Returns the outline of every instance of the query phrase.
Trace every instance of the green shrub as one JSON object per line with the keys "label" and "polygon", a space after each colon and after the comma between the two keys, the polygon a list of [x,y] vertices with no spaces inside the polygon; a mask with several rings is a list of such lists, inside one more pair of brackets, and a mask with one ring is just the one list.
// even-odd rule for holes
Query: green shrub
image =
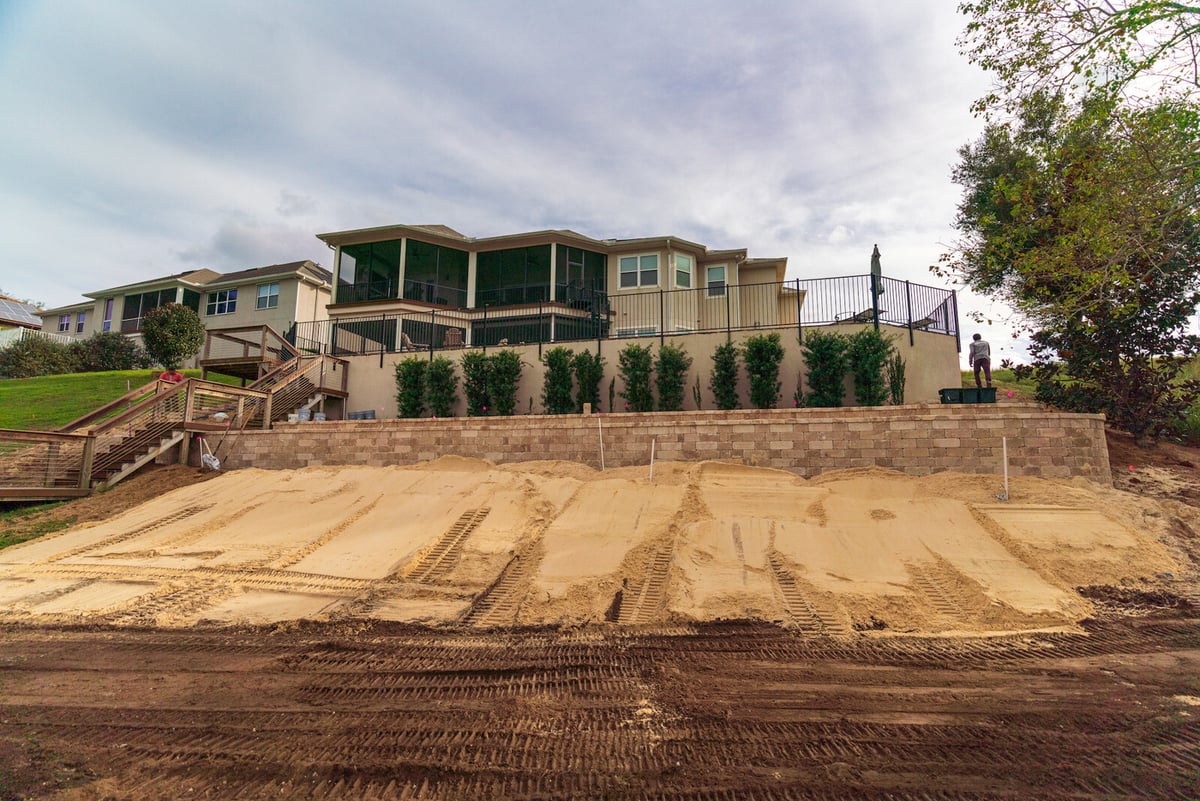
{"label": "green shrub", "polygon": [[403,418],[418,418],[425,412],[426,398],[426,383],[429,361],[418,358],[408,358],[398,363],[395,369],[399,415]]}
{"label": "green shrub", "polygon": [[683,409],[684,386],[687,373],[693,363],[692,357],[680,346],[668,343],[660,348],[654,361],[655,381],[658,397],[658,408],[662,411],[679,411]]}
{"label": "green shrub", "polygon": [[621,395],[626,401],[627,410],[635,412],[649,412],[654,410],[654,402],[651,386],[652,351],[650,346],[641,346],[631,342],[619,352],[619,370],[624,382],[624,388]]}
{"label": "green shrub", "polygon": [[200,350],[205,340],[205,328],[197,313],[188,307],[175,303],[169,303],[151,310],[142,316],[141,331],[145,348],[153,361],[167,369],[177,369]]}
{"label": "green shrub", "polygon": [[572,395],[573,385],[573,374],[572,370],[573,352],[565,347],[557,346],[544,352],[543,361],[546,367],[542,398],[543,405],[546,413],[551,415],[566,414],[576,411]]}
{"label": "green shrub", "polygon": [[454,364],[450,359],[443,357],[438,357],[429,362],[426,381],[426,399],[432,415],[436,417],[452,417],[457,394],[458,377],[456,373]]}
{"label": "green shrub", "polygon": [[804,405],[811,407],[829,408],[842,406],[845,392],[844,378],[848,365],[847,349],[848,345],[847,338],[839,332],[808,331],[804,340],[802,354],[806,367],[809,388],[809,392],[804,398]]}
{"label": "green shrub", "polygon": [[516,401],[516,391],[520,380],[523,363],[516,351],[502,350],[490,356],[490,367],[487,386],[488,395],[494,404],[496,413],[503,416],[510,416],[514,414]]}
{"label": "green shrub", "polygon": [[31,335],[16,341],[0,349],[0,377],[9,378],[28,378],[45,375],[79,372],[73,353],[68,345],[59,343],[42,336]]}
{"label": "green shrub", "polygon": [[884,376],[885,364],[895,350],[890,339],[872,327],[862,329],[849,337],[847,352],[849,366],[853,379],[856,403],[860,406],[882,406],[888,397],[888,388]]}
{"label": "green shrub", "polygon": [[468,416],[487,416],[492,405],[488,390],[491,361],[489,357],[481,351],[474,350],[464,353],[460,361],[463,374],[463,386],[466,399]]}
{"label": "green shrub", "polygon": [[886,362],[885,367],[886,379],[891,402],[894,405],[903,405],[906,383],[906,363],[898,352],[894,352]]}
{"label": "green shrub", "polygon": [[739,375],[739,349],[733,342],[727,342],[716,347],[712,355],[713,371],[709,385],[714,397],[716,407],[721,410],[731,410],[741,407],[737,391],[737,386]]}
{"label": "green shrub", "polygon": [[755,335],[748,338],[745,343],[743,356],[750,384],[750,398],[752,405],[760,409],[775,408],[780,394],[781,384],[778,379],[780,363],[784,355],[779,332],[774,332],[769,334]]}
{"label": "green shrub", "polygon": [[602,379],[605,361],[602,356],[584,350],[574,355],[572,362],[577,388],[575,411],[581,412],[585,403],[591,403],[593,411],[600,411],[600,405],[599,386]]}
{"label": "green shrub", "polygon": [[79,372],[94,372],[116,370],[132,370],[150,367],[152,362],[147,352],[132,339],[114,331],[96,333],[86,339],[74,341],[67,346],[73,355],[73,360]]}
{"label": "green shrub", "polygon": [[702,399],[700,377],[698,373],[697,373],[694,384],[692,388],[694,402],[697,411],[703,408],[702,403]]}

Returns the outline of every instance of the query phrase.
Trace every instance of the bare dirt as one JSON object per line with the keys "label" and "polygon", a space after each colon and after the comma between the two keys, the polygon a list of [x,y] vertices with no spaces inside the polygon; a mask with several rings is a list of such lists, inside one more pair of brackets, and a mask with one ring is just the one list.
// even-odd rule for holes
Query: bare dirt
{"label": "bare dirt", "polygon": [[[256,521],[254,500],[231,504],[245,539],[200,521],[199,497],[221,486],[186,487],[149,506],[138,503],[200,476],[184,467],[161,470],[99,496],[121,511],[53,509],[85,525],[15,550],[45,558],[8,560],[0,637],[0,798],[453,799],[855,799],[1196,798],[1200,779],[1200,616],[1195,582],[1200,478],[1194,449],[1139,450],[1116,435],[1109,439],[1116,490],[1079,482],[1014,482],[1015,514],[994,501],[995,477],[936,476],[917,481],[869,470],[800,483],[771,471],[665,466],[652,493],[630,492],[646,480],[633,469],[599,478],[580,466],[523,465],[517,474],[470,462],[389,476],[426,500],[453,496],[472,481],[493,485],[486,510],[469,493],[434,519],[414,519],[412,507],[392,509],[341,473],[327,477],[325,505],[349,496],[341,528],[294,504],[280,539]],[[617,546],[598,548],[579,533],[597,520],[615,521]],[[787,514],[760,511],[783,491],[797,499]],[[814,543],[802,553],[787,550],[788,526]],[[373,515],[389,534],[382,543],[362,524]],[[967,533],[931,535],[931,520]],[[375,557],[359,559],[356,537]]]}

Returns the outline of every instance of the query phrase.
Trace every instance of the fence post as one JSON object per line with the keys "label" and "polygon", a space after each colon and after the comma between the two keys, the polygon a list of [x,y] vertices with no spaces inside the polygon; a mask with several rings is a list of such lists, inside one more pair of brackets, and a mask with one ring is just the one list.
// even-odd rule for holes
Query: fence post
{"label": "fence post", "polygon": [[878,301],[879,293],[879,277],[874,273],[870,273],[870,281],[873,325],[875,330],[879,331],[879,305]]}
{"label": "fence post", "polygon": [[660,288],[659,294],[660,296],[660,323],[659,327],[660,331],[660,347],[665,345],[665,301],[664,290]]}
{"label": "fence post", "polygon": [[482,330],[481,340],[482,352],[486,355],[487,349],[487,334],[488,330],[487,325],[487,313],[488,307],[486,303],[483,308],[483,315],[482,320],[484,324]]}
{"label": "fence post", "polygon": [[[543,342],[544,338],[543,333],[543,327],[546,322],[544,315],[544,306],[541,300],[539,300],[538,325],[538,352],[539,360],[542,356]],[[553,331],[551,331],[551,341],[554,337]]]}
{"label": "fence post", "polygon": [[797,310],[797,320],[798,342],[803,345],[802,318],[803,297],[801,294],[801,282],[799,278],[794,280],[796,284]]}
{"label": "fence post", "polygon": [[910,339],[910,347],[914,346],[915,342],[913,328],[913,321],[911,307],[911,285],[909,280],[905,280],[906,294],[906,298],[907,316]]}
{"label": "fence post", "polygon": [[436,309],[430,309],[431,321],[431,325],[429,339],[429,360],[432,362],[434,358],[434,342],[436,327]]}
{"label": "fence post", "polygon": [[86,437],[83,451],[79,482],[79,488],[83,490],[89,490],[91,485],[91,475],[95,451],[95,434],[89,433]]}
{"label": "fence post", "polygon": [[961,354],[961,340],[957,301],[956,290],[951,290],[951,294],[950,299],[953,307],[956,345],[956,351]]}
{"label": "fence post", "polygon": [[731,311],[730,296],[732,288],[728,281],[727,281],[724,288],[725,292],[726,317],[727,343],[731,341]]}

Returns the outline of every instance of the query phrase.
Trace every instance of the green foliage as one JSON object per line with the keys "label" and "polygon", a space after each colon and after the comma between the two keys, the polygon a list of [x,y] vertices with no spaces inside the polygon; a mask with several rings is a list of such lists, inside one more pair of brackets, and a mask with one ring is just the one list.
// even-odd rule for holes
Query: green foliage
{"label": "green foliage", "polygon": [[654,400],[651,388],[652,350],[650,346],[641,346],[631,342],[619,352],[619,370],[625,386],[620,396],[625,399],[627,410],[635,412],[649,412],[654,410]]}
{"label": "green foliage", "polygon": [[615,408],[615,377],[610,379],[608,391],[608,396],[609,404],[608,409],[611,414]]}
{"label": "green foliage", "polygon": [[716,407],[720,410],[732,410],[740,407],[737,387],[739,376],[739,350],[736,344],[727,342],[717,346],[712,354],[713,372],[710,378],[709,388],[713,394]]}
{"label": "green foliage", "polygon": [[591,403],[593,411],[600,411],[600,402],[599,387],[603,374],[605,361],[602,356],[585,350],[574,355],[572,362],[577,388],[575,411],[581,412],[585,403]]}
{"label": "green foliage", "polygon": [[419,418],[424,413],[426,405],[426,385],[429,361],[418,358],[409,358],[397,363],[395,370],[399,416],[403,418]]}
{"label": "green foliage", "polygon": [[142,317],[141,331],[145,349],[153,361],[167,369],[177,369],[200,350],[205,340],[205,329],[197,313],[188,307],[175,303],[169,303],[151,310]]}
{"label": "green foliage", "polygon": [[879,331],[867,326],[849,337],[846,350],[849,369],[852,374],[856,403],[860,406],[882,406],[888,398],[888,386],[885,381],[885,366],[894,351],[891,341]]}
{"label": "green foliage", "polygon": [[954,253],[944,257],[945,269],[981,293],[992,295],[1021,311],[1029,324],[1039,399],[1071,409],[1103,409],[1110,423],[1143,439],[1168,431],[1191,405],[1193,385],[1175,380],[1182,364],[1200,351],[1200,339],[1186,332],[1200,300],[1200,160],[1195,149],[1200,136],[1200,116],[1195,109],[1166,104],[1138,110],[1124,109],[1101,97],[1070,108],[1059,99],[1036,96],[1021,105],[1021,116],[1010,123],[990,125],[976,145],[964,147],[953,178],[965,189],[955,226],[965,235]]}
{"label": "green foliage", "polygon": [[452,417],[457,395],[458,378],[453,361],[447,358],[440,356],[429,362],[426,377],[426,400],[433,417]]}
{"label": "green foliage", "polygon": [[902,405],[904,401],[906,382],[906,363],[898,352],[893,352],[885,364],[885,378],[887,383],[890,402],[894,405]]}
{"label": "green foliage", "polygon": [[698,373],[697,373],[694,384],[692,388],[694,404],[695,404],[696,410],[703,410],[700,377]]}
{"label": "green foliage", "polygon": [[763,409],[775,408],[781,391],[781,383],[778,379],[780,363],[784,355],[780,334],[776,331],[768,334],[754,335],[745,341],[743,358],[749,379],[751,404],[756,408]]}
{"label": "green foliage", "polygon": [[660,348],[654,361],[655,379],[658,398],[658,408],[662,411],[680,411],[683,407],[685,377],[694,360],[683,347],[668,343]]}
{"label": "green foliage", "polygon": [[995,78],[997,90],[973,104],[976,112],[995,110],[1010,111],[1036,92],[1080,92],[1135,100],[1152,97],[1194,98],[1200,85],[1196,79],[1200,49],[1200,7],[1170,0],[1115,0],[1103,3],[1051,2],[1044,0],[981,0],[960,3],[959,10],[970,19],[965,32],[958,41],[961,52]]}
{"label": "green foliage", "polygon": [[85,339],[71,342],[68,347],[79,372],[90,372],[116,370],[130,370],[149,367],[153,364],[147,352],[132,339],[114,331],[96,333]]}
{"label": "green foliage", "polygon": [[487,416],[492,405],[489,393],[489,376],[491,369],[491,360],[483,351],[472,350],[463,354],[460,362],[463,374],[463,386],[466,399],[468,416]]}
{"label": "green foliage", "polygon": [[573,413],[576,409],[572,395],[573,385],[573,352],[566,347],[557,346],[546,351],[542,357],[546,368],[542,396],[543,405],[546,413],[552,415]]}
{"label": "green foliage", "polygon": [[811,330],[806,333],[802,351],[810,391],[804,399],[805,406],[826,408],[843,406],[845,392],[844,377],[849,365],[848,358],[848,341],[846,336],[838,332],[826,332]]}
{"label": "green foliage", "polygon": [[495,406],[495,411],[498,415],[509,416],[514,415],[516,400],[516,391],[520,380],[523,363],[518,352],[511,350],[502,350],[490,355],[490,368],[488,376],[488,394]]}
{"label": "green foliage", "polygon": [[65,343],[59,343],[42,336],[26,336],[0,349],[0,378],[22,378],[78,372],[78,368],[73,351]]}

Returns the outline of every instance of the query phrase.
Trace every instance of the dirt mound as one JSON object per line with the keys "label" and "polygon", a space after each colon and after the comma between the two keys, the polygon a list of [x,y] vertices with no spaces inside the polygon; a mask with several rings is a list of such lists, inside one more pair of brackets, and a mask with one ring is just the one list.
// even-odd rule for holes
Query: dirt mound
{"label": "dirt mound", "polygon": [[874,468],[828,473],[807,481],[787,472],[718,462],[656,464],[599,472],[570,463],[542,462],[497,466],[480,460],[447,458],[411,467],[323,467],[292,471],[239,470],[179,489],[112,517],[0,552],[0,619],[175,626],[312,619],[371,619],[487,627],[612,621],[635,624],[757,618],[824,634],[863,631],[969,633],[1070,627],[1095,613],[1095,604],[1075,587],[1114,586],[1145,592],[1171,592],[1188,567],[1186,549],[1173,547],[1181,520],[1153,500],[1083,482],[1014,478],[1007,503],[997,499],[1000,477],[944,473],[918,478]]}

